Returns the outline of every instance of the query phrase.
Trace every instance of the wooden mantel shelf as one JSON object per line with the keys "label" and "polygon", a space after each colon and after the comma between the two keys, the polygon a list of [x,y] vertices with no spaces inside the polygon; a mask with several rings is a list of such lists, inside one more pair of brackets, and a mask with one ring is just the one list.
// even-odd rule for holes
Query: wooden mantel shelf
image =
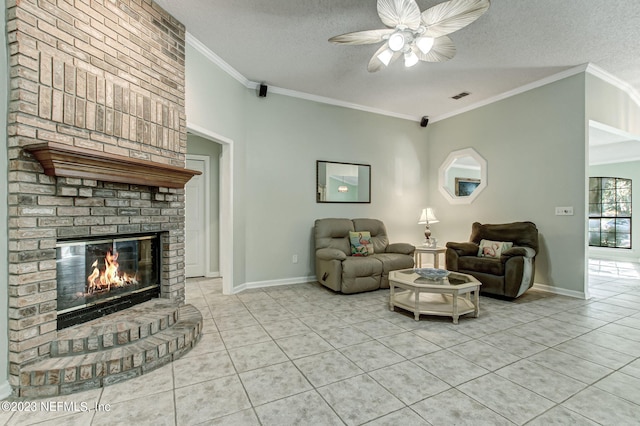
{"label": "wooden mantel shelf", "polygon": [[53,142],[48,142],[26,146],[24,149],[32,154],[43,166],[45,175],[52,176],[87,179],[111,182],[170,188],[183,188],[188,181],[195,175],[200,175],[202,172],[169,165],[86,149]]}

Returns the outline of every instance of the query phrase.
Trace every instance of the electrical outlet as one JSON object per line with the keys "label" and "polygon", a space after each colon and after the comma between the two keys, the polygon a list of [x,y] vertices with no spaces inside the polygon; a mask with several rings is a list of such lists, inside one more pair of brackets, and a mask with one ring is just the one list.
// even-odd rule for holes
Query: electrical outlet
{"label": "electrical outlet", "polygon": [[556,207],[555,210],[555,215],[560,216],[573,216],[574,214],[573,208],[572,206],[568,206],[566,207]]}
{"label": "electrical outlet", "polygon": [[298,255],[296,254],[295,253],[292,257],[292,263],[297,264],[298,262]]}

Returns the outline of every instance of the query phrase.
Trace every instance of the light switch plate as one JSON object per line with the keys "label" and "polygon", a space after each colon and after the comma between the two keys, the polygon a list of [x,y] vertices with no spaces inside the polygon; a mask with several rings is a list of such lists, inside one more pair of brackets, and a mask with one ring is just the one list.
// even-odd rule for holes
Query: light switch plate
{"label": "light switch plate", "polygon": [[560,216],[572,216],[574,215],[573,206],[569,206],[565,207],[556,207],[555,210],[555,215]]}

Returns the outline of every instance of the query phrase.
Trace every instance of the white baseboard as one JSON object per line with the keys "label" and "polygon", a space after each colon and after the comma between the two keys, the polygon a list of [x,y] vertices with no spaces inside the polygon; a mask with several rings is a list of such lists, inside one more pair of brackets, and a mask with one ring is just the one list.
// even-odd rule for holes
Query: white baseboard
{"label": "white baseboard", "polygon": [[534,283],[532,288],[536,290],[555,294],[587,300],[587,298],[584,292],[569,290],[557,287],[545,285],[544,284]]}
{"label": "white baseboard", "polygon": [[12,389],[8,381],[3,382],[5,383],[0,383],[0,400],[2,400],[8,397],[12,394]]}
{"label": "white baseboard", "polygon": [[222,276],[220,272],[218,271],[211,271],[205,274],[206,279],[207,278],[221,278]]}
{"label": "white baseboard", "polygon": [[317,281],[316,276],[309,276],[305,277],[299,277],[271,280],[251,282],[248,282],[236,287],[234,287],[233,292],[235,294],[245,290],[252,289],[279,286],[283,285],[300,284]]}

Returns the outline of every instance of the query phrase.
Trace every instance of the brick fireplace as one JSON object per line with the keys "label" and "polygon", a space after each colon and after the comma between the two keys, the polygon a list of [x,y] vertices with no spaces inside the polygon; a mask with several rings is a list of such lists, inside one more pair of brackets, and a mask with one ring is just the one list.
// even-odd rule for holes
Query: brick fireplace
{"label": "brick fireplace", "polygon": [[[186,124],[184,108],[184,27],[150,0],[7,0],[7,26],[9,46],[11,87],[8,122],[9,194],[9,321],[10,381],[16,395],[58,394],[65,381],[44,375],[58,390],[20,392],[36,384],[37,374],[23,374],[34,363],[51,356],[52,348],[58,351],[56,249],[60,241],[83,237],[92,238],[155,233],[159,236],[161,249],[160,296],[178,306],[184,304],[184,197],[186,140]],[[85,378],[99,376],[95,365]],[[67,389],[73,390],[75,374]]]}

